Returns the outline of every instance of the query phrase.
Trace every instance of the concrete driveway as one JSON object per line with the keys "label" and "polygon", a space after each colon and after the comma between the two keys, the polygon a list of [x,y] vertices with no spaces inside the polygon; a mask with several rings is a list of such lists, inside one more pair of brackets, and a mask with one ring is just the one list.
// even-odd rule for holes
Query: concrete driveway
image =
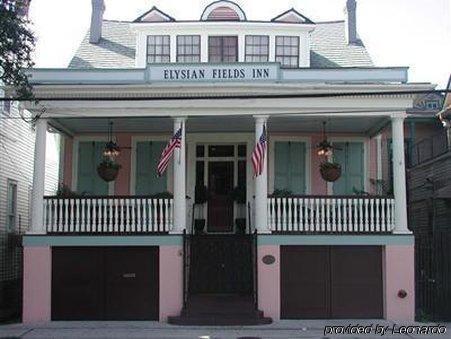
{"label": "concrete driveway", "polygon": [[[98,321],[88,322],[54,322],[38,324],[33,326],[17,324],[0,325],[0,338],[132,338],[179,338],[226,339],[287,338],[293,339],[298,338],[451,338],[451,323],[445,324],[439,324],[445,327],[435,327],[423,328],[407,326],[434,326],[438,324],[411,323],[413,324],[388,322],[381,320],[310,320],[283,320],[269,325],[257,326],[231,327],[183,327],[151,322],[102,322]],[[446,333],[438,334],[415,334],[419,329],[431,331],[435,329],[442,332],[446,329]],[[329,333],[325,333],[325,326],[339,326],[326,328]],[[398,333],[404,331],[409,334]],[[351,334],[339,334],[344,332]]]}

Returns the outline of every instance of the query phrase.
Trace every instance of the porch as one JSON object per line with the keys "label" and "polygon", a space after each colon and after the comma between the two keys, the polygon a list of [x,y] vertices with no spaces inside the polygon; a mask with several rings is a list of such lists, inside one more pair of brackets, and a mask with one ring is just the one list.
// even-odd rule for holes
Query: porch
{"label": "porch", "polygon": [[[153,198],[149,196],[111,196],[95,197],[76,198],[44,197],[44,224],[47,234],[72,235],[88,234],[95,235],[115,234],[122,235],[141,234],[141,235],[170,233],[174,229],[173,218],[173,199],[165,198]],[[395,230],[394,213],[395,200],[390,197],[377,196],[373,197],[333,196],[298,196],[278,198],[269,197],[267,201],[268,211],[268,228],[273,234],[378,234],[391,233]],[[252,224],[252,220],[247,219],[249,226],[245,233],[252,233],[255,228]],[[193,225],[188,225],[188,233],[194,233]]]}
{"label": "porch", "polygon": [[[136,118],[133,122],[125,118],[68,118],[63,116],[39,120],[38,125],[45,124],[65,131],[66,139],[61,156],[63,172],[62,181],[72,191],[69,196],[47,196],[42,199],[42,233],[57,235],[137,235],[195,233],[196,219],[204,220],[206,233],[257,233],[322,235],[388,234],[407,231],[406,224],[396,220],[396,198],[374,183],[383,177],[383,168],[393,165],[394,185],[399,180],[401,164],[388,159],[376,127],[392,124],[394,134],[401,133],[403,116],[380,114],[363,117],[347,114],[335,116],[236,116],[165,118]],[[117,161],[123,167],[114,183],[104,183],[97,175],[96,168],[108,138],[105,132],[110,121],[114,123],[114,139],[122,149]],[[171,136],[171,126],[174,131],[183,126],[185,133],[182,148],[176,151],[165,175],[158,179],[154,173],[157,161],[162,149]],[[254,140],[260,136],[263,123],[268,127],[268,139],[264,174],[254,178],[249,160],[254,146]],[[320,163],[328,159],[343,163],[342,178],[333,183],[324,181],[319,172]],[[330,157],[318,155],[317,145],[322,141],[322,121],[327,121],[327,138],[338,148]],[[205,187],[209,198],[199,202],[197,187]],[[241,202],[236,199],[231,192],[239,187],[245,191]],[[238,230],[237,219],[244,220],[244,229]]]}

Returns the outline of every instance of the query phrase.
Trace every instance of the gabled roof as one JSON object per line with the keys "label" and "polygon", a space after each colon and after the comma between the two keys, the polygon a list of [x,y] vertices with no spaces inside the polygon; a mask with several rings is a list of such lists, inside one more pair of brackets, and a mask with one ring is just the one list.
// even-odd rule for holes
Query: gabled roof
{"label": "gabled roof", "polygon": [[[136,38],[131,29],[131,22],[126,22],[104,20],[102,28],[102,37],[98,44],[89,44],[89,32],[85,36],[69,65],[69,68],[135,68],[135,58]],[[363,67],[372,67],[373,64],[369,55],[364,46],[352,45],[348,45],[346,40],[345,27],[344,21],[337,21],[333,22],[320,22],[316,23],[315,29],[311,34],[311,68]]]}
{"label": "gabled roof", "polygon": [[314,22],[297,11],[293,8],[292,8],[288,10],[271,19],[272,22],[279,22],[296,23],[313,24]]}
{"label": "gabled roof", "polygon": [[153,6],[150,10],[146,12],[133,21],[136,22],[163,22],[176,21],[175,19],[159,9],[157,7]]}

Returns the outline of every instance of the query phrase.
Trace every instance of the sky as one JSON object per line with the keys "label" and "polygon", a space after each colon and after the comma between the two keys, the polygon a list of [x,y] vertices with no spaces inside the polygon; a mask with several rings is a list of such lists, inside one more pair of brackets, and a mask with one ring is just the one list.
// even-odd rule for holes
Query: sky
{"label": "sky", "polygon": [[[445,87],[451,72],[451,0],[357,0],[357,18],[359,35],[365,44],[376,66],[382,67],[399,66],[409,66],[409,82],[429,82],[437,84],[439,88]],[[91,11],[91,0],[31,0],[30,16],[37,39],[35,55],[36,67],[63,68],[67,66],[71,58],[89,27]],[[346,0],[235,0],[245,12],[249,20],[268,20],[292,7],[314,21],[343,20]],[[181,20],[198,20],[203,10],[212,0],[105,0],[106,9],[104,19],[132,21],[154,5],[174,18]]]}

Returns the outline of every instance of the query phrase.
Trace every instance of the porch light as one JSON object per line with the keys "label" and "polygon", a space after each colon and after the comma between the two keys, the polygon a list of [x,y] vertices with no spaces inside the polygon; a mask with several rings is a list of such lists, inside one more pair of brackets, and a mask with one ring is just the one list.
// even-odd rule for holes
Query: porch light
{"label": "porch light", "polygon": [[113,126],[113,122],[109,122],[108,135],[108,141],[103,151],[103,157],[107,157],[112,159],[116,157],[120,154],[120,148],[117,143],[112,140]]}

